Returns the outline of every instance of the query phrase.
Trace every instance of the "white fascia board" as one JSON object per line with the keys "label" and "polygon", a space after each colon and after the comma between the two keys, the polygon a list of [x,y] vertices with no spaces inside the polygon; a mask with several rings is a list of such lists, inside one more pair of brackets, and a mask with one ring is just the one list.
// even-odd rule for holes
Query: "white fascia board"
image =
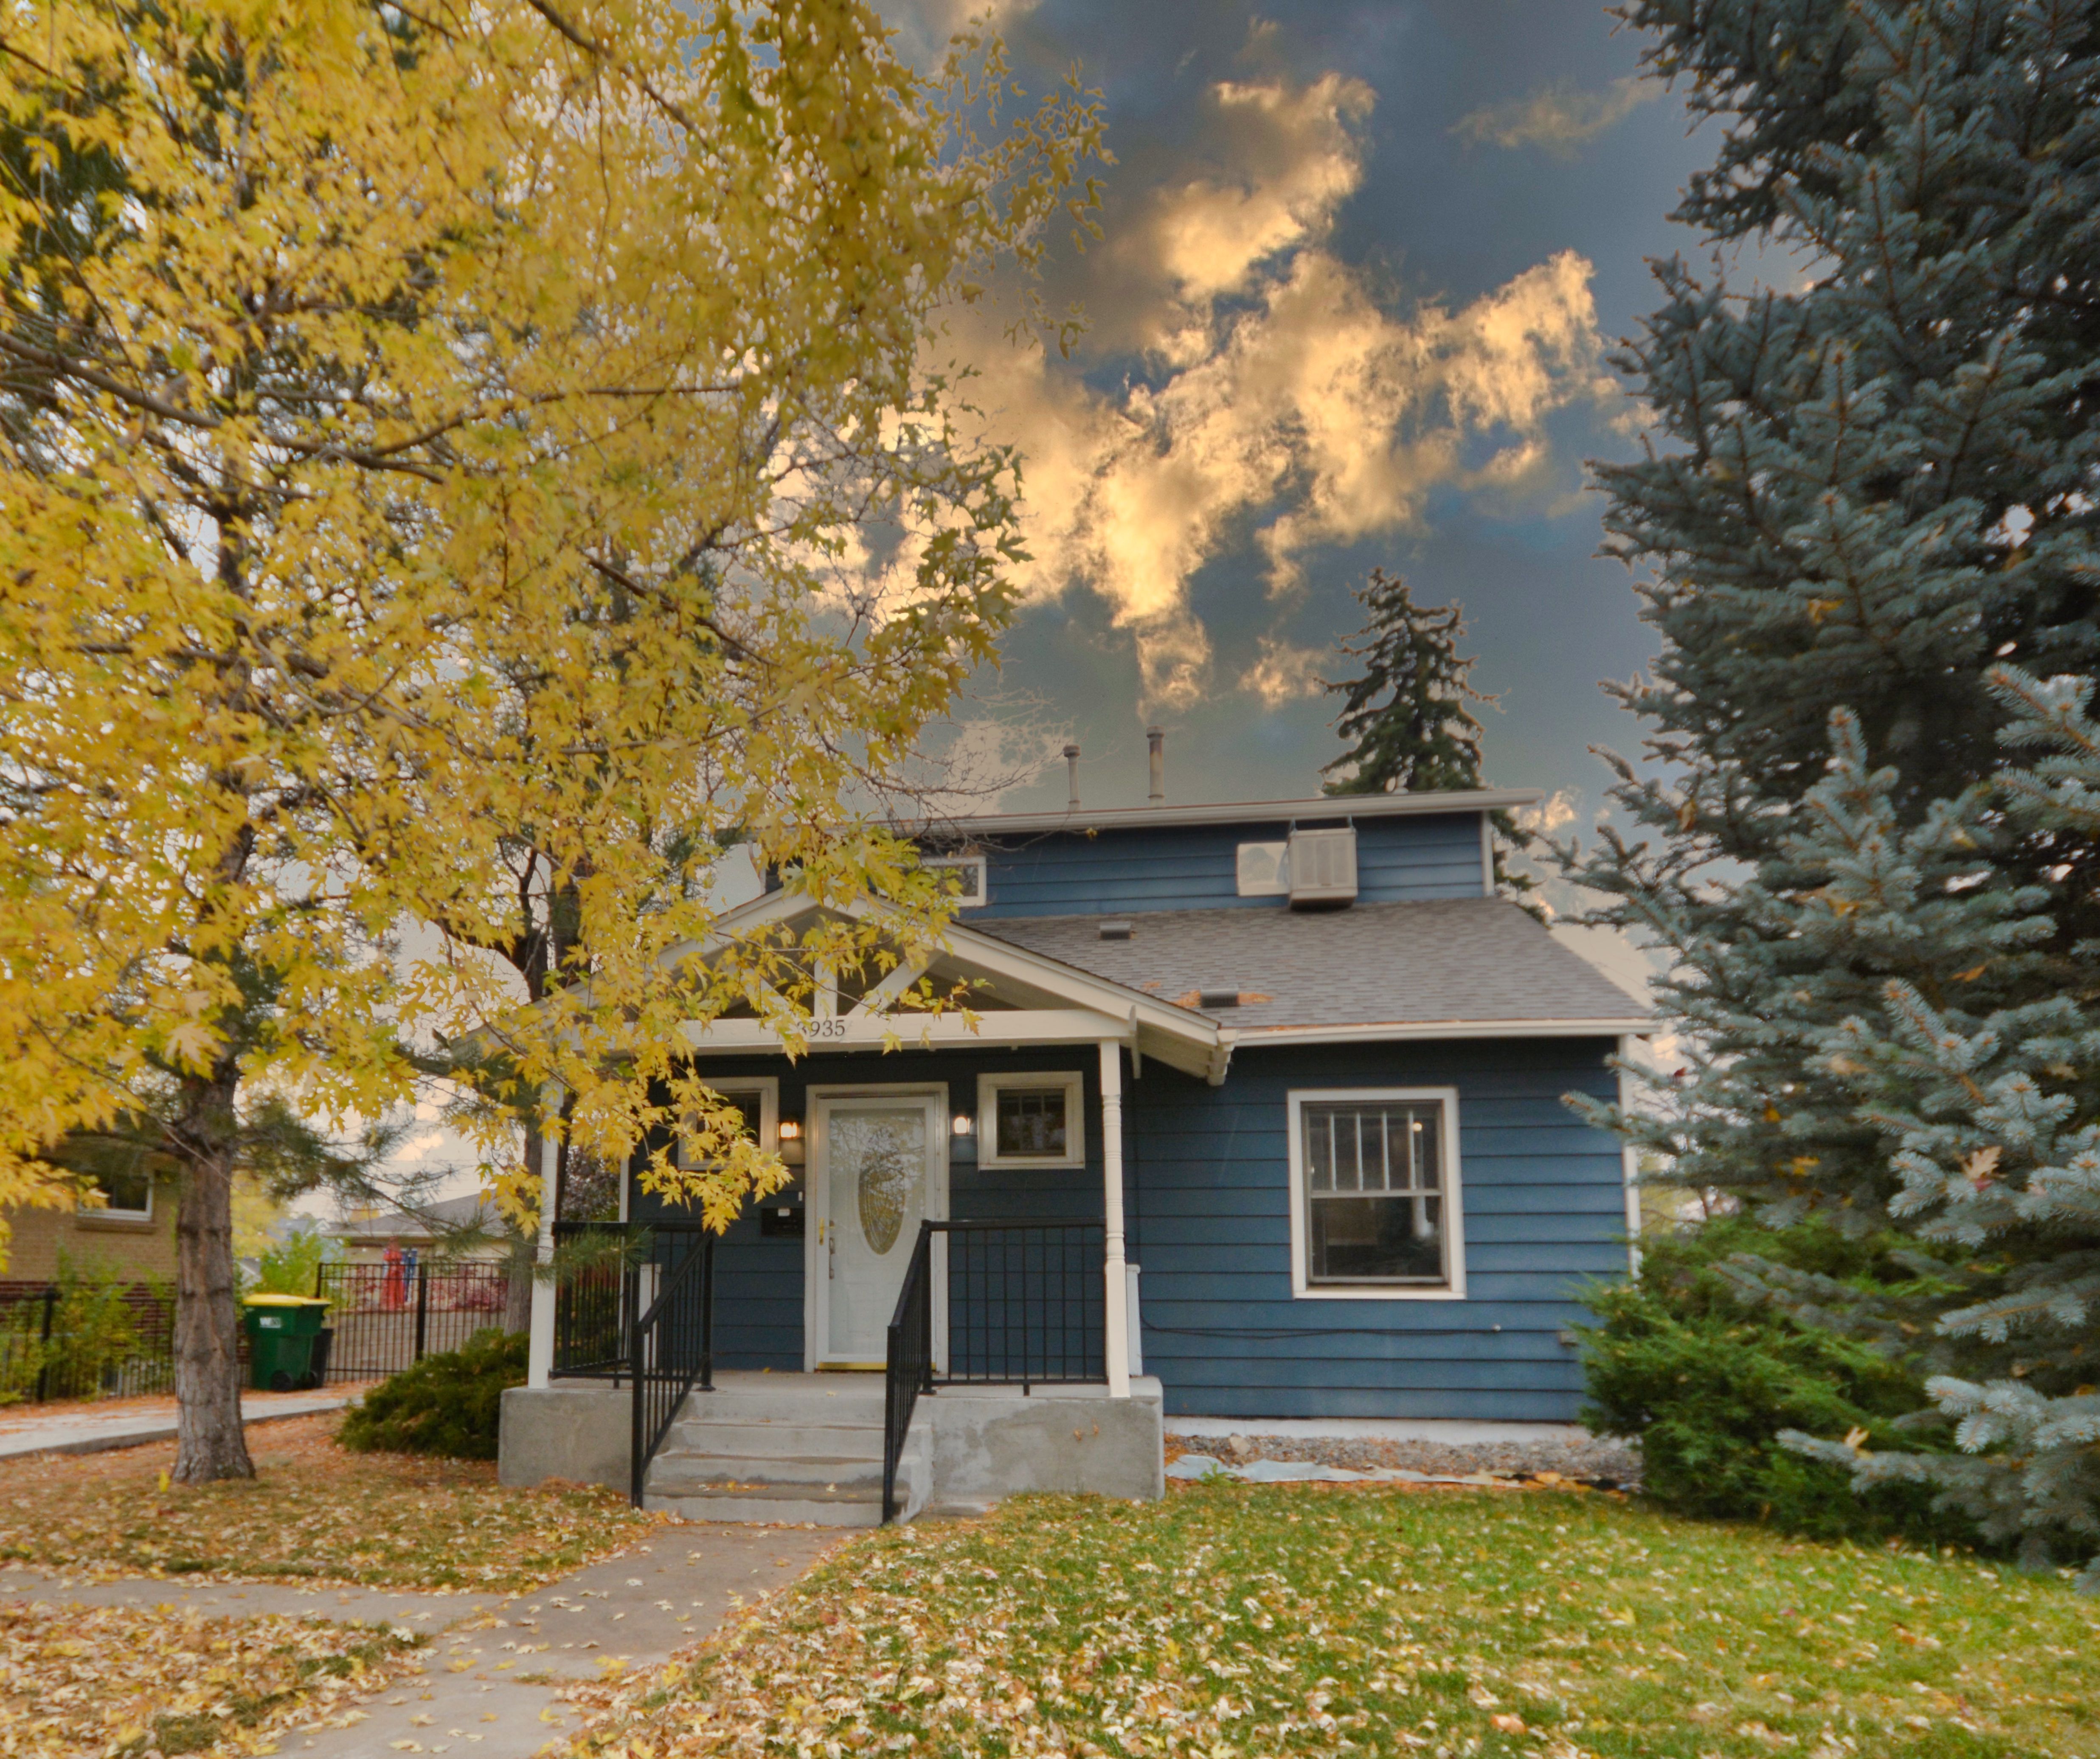
{"label": "white fascia board", "polygon": [[[858,1051],[879,1052],[895,1048],[1017,1047],[1040,1045],[1129,1042],[1128,1019],[1083,1008],[985,1012],[968,1021],[960,1012],[933,1015],[846,1016],[812,1025],[802,1040],[806,1052]],[[783,1034],[762,1021],[740,1019],[686,1023],[680,1030],[692,1050],[708,1055],[779,1055],[785,1050]],[[1185,1041],[1153,1041],[1147,1053],[1191,1073],[1202,1073],[1208,1069],[1211,1047]]]}
{"label": "white fascia board", "polygon": [[1317,797],[1305,799],[990,815],[897,822],[891,828],[902,834],[951,839],[1132,827],[1271,823],[1300,820],[1323,822],[1515,809],[1538,804],[1545,796],[1538,789],[1502,789]]}
{"label": "white fascia board", "polygon": [[1554,1020],[1418,1021],[1330,1025],[1260,1027],[1240,1029],[1237,1042],[1242,1049],[1273,1043],[1326,1043],[1451,1038],[1590,1037],[1619,1038],[1652,1033],[1658,1029],[1652,1019],[1636,1017]]}

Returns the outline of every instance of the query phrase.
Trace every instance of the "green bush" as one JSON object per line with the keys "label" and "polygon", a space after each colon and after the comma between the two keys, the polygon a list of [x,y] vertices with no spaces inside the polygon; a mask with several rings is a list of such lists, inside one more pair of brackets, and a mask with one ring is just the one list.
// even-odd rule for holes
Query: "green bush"
{"label": "green bush", "polygon": [[1787,1451],[1774,1438],[1786,1428],[1832,1438],[1863,1431],[1867,1447],[1930,1445],[1892,1426],[1898,1417],[1930,1407],[1921,1382],[1903,1366],[1856,1341],[1800,1325],[1769,1307],[1745,1305],[1714,1267],[1738,1252],[1860,1285],[1889,1289],[1907,1284],[1912,1273],[1887,1259],[1890,1248],[1910,1245],[1895,1236],[1851,1240],[1820,1223],[1772,1230],[1740,1217],[1714,1219],[1680,1235],[1645,1238],[1639,1277],[1592,1289],[1585,1301],[1599,1323],[1583,1329],[1588,1397],[1582,1420],[1594,1433],[1639,1438],[1647,1494],[1679,1514],[1755,1520],[1810,1537],[1874,1539],[1899,1535],[1921,1542],[1974,1542],[1973,1530],[1958,1517],[1932,1510],[1933,1492],[1921,1486],[1891,1487],[1860,1497],[1843,1469]]}
{"label": "green bush", "polygon": [[322,1264],[340,1262],[345,1254],[341,1243],[322,1232],[318,1224],[309,1223],[296,1227],[260,1254],[255,1288],[258,1291],[311,1297],[315,1294],[317,1272]]}
{"label": "green bush", "polygon": [[355,1450],[412,1453],[474,1459],[494,1459],[497,1453],[501,1395],[505,1388],[524,1384],[527,1376],[527,1336],[490,1328],[476,1332],[460,1350],[430,1356],[378,1385],[347,1413],[338,1436],[342,1444]]}

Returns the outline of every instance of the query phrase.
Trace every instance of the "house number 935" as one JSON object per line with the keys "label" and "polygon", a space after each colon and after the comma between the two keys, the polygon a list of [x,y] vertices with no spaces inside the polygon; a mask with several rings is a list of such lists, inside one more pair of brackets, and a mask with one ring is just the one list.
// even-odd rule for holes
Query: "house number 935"
{"label": "house number 935", "polygon": [[813,1022],[810,1037],[820,1039],[843,1038],[849,1034],[848,1023],[843,1018],[818,1018]]}

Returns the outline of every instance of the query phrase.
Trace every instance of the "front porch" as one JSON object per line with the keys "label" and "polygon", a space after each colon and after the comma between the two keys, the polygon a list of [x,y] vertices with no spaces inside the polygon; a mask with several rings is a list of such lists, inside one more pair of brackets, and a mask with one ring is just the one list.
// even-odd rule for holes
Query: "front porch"
{"label": "front porch", "polygon": [[[500,1471],[506,1483],[557,1477],[617,1485],[639,1506],[670,1508],[690,1518],[871,1524],[921,1511],[977,1509],[1020,1489],[1057,1489],[1126,1496],[1158,1495],[1162,1484],[1162,1391],[1136,1357],[1135,1268],[1112,1263],[1104,1222],[1064,1219],[924,1219],[895,1258],[898,1274],[879,1366],[802,1372],[717,1367],[720,1241],[690,1220],[557,1224],[554,1237],[570,1267],[540,1297],[550,1311],[545,1374],[505,1395]],[[1130,1327],[1119,1358],[1110,1357],[1110,1307],[1120,1303]]]}
{"label": "front porch", "polygon": [[[893,1519],[980,1512],[1008,1495],[1033,1490],[1150,1499],[1163,1493],[1162,1391],[1156,1378],[1134,1376],[1127,1398],[1110,1398],[1103,1384],[946,1384],[916,1400],[893,1467],[885,1458],[886,1413],[883,1377],[868,1373],[717,1370],[711,1391],[695,1387],[682,1398],[644,1474],[641,1505],[692,1519],[871,1527],[882,1523],[887,1479]],[[499,1479],[506,1484],[531,1484],[554,1477],[630,1488],[632,1386],[576,1378],[505,1393]]]}

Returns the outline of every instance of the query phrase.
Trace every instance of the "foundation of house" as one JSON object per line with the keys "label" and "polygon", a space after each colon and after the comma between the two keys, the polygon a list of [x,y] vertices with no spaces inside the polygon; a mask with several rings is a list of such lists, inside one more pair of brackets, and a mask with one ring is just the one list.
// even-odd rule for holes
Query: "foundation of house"
{"label": "foundation of house", "polygon": [[[690,1394],[650,1467],[645,1501],[691,1519],[871,1526],[880,1522],[884,1386],[877,1375],[723,1373],[712,1392]],[[897,1483],[902,1516],[981,1512],[1009,1494],[1036,1490],[1149,1500],[1163,1494],[1162,1394],[1156,1378],[1133,1377],[1130,1399],[1111,1399],[1103,1386],[948,1386],[918,1399]],[[570,1382],[506,1391],[503,1396],[498,1479],[508,1486],[559,1479],[628,1487],[630,1394],[598,1382]]]}

